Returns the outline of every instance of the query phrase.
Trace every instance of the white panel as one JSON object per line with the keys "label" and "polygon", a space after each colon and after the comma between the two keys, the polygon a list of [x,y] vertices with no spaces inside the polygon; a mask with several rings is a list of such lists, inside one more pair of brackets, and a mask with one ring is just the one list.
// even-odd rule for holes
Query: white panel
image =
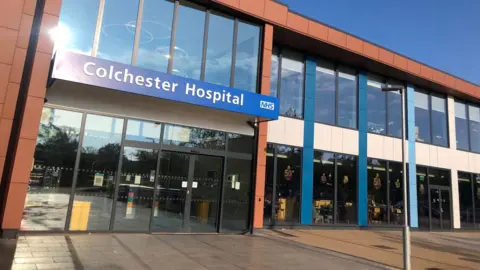
{"label": "white panel", "polygon": [[443,168],[455,168],[455,167],[452,161],[453,151],[453,150],[446,148],[441,147],[437,147],[437,161],[438,167]]}
{"label": "white panel", "polygon": [[384,145],[384,136],[382,136],[374,134],[368,134],[367,152],[367,156],[373,158],[375,158],[384,159],[383,155]]}
{"label": "white panel", "polygon": [[331,131],[332,145],[332,151],[342,153],[343,149],[343,133],[341,128],[334,127],[333,126]]}
{"label": "white panel", "polygon": [[469,170],[466,172],[475,172],[477,171],[477,167],[478,167],[476,163],[477,160],[475,154],[471,153],[468,153],[469,161],[468,160],[469,166]]}
{"label": "white panel", "polygon": [[438,147],[436,146],[429,145],[429,157],[430,161],[429,165],[434,167],[438,167]]}
{"label": "white panel", "polygon": [[303,147],[303,137],[304,125],[302,120],[290,119],[292,118],[279,117],[279,119],[275,121],[269,121],[268,128],[267,141],[270,142],[295,146]]}
{"label": "white panel", "polygon": [[384,140],[383,149],[383,155],[384,159],[389,160],[394,160],[394,138],[390,137],[384,137],[383,142]]}
{"label": "white panel", "polygon": [[331,126],[315,123],[314,130],[314,147],[315,149],[331,151],[332,149],[331,145],[332,145],[331,137],[332,131],[331,132],[332,127],[333,126]]}
{"label": "white panel", "polygon": [[358,131],[354,130],[346,129],[342,129],[343,135],[343,142],[342,153],[354,155],[358,155],[358,150],[359,146],[358,137],[359,136]]}
{"label": "white panel", "polygon": [[74,83],[58,81],[47,92],[47,96],[48,104],[53,104],[69,108],[75,108],[85,110],[96,113],[104,113],[124,117],[128,117],[169,123],[217,130],[244,134],[253,135],[253,130],[246,122],[251,117],[235,113],[207,108],[178,102],[132,94]]}
{"label": "white panel", "polygon": [[454,151],[453,159],[449,160],[451,161],[451,167],[461,171],[470,172],[469,159],[469,154],[468,152],[460,151]]}
{"label": "white panel", "polygon": [[460,213],[459,198],[458,179],[458,175],[457,170],[453,169],[451,171],[451,182],[452,202],[453,222],[453,227],[456,229],[460,228]]}
{"label": "white panel", "polygon": [[416,162],[419,166],[420,165],[430,166],[430,158],[429,145],[421,143],[416,143]]}

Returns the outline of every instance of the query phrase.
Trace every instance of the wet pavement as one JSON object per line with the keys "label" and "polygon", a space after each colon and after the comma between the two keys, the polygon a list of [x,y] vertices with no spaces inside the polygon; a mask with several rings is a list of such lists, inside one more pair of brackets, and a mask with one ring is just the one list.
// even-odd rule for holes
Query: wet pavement
{"label": "wet pavement", "polygon": [[[91,234],[84,235],[20,236],[16,244],[16,251],[12,269],[173,269],[303,269],[388,269],[392,268],[366,260],[330,251],[270,237],[255,235],[242,236],[237,235],[169,235],[133,234]],[[6,265],[2,265],[2,260],[6,261],[3,255],[15,249],[13,240],[0,240],[0,269],[9,269]]]}

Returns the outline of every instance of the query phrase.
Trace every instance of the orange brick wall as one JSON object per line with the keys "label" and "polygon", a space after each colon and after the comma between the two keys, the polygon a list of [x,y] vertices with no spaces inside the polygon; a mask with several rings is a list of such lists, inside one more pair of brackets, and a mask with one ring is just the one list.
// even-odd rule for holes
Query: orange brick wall
{"label": "orange brick wall", "polygon": [[[24,205],[38,130],[46,89],[48,74],[53,48],[53,44],[48,32],[57,25],[61,6],[61,0],[47,0],[45,6],[37,48],[33,63],[33,67],[24,114],[21,120],[21,128],[17,150],[13,159],[13,170],[11,176],[5,204],[5,212],[0,229],[19,229],[22,217]],[[3,172],[9,138],[14,117],[14,113],[19,91],[36,4],[36,0],[3,0],[0,12],[0,110],[1,114],[0,121],[0,177]]]}

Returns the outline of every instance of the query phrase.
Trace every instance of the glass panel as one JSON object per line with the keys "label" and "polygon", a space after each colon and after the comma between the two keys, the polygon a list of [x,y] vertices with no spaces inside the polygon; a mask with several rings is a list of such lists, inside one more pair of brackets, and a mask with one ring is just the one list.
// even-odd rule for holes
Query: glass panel
{"label": "glass panel", "polygon": [[430,110],[429,112],[430,104],[429,97],[427,94],[415,91],[415,128],[416,140],[420,142],[431,143],[430,119]]}
{"label": "glass panel", "polygon": [[64,0],[61,5],[61,9],[59,23],[54,33],[54,39],[56,48],[61,49],[67,49],[82,54],[91,55],[96,28],[100,0],[85,0],[81,1],[75,0]]}
{"label": "glass panel", "polygon": [[227,160],[226,173],[227,179],[226,177],[224,188],[223,206],[222,229],[227,232],[241,232],[249,228],[248,220],[250,199],[251,177],[251,170],[252,160],[245,160],[229,158]]}
{"label": "glass panel", "polygon": [[430,188],[431,208],[431,229],[433,230],[437,230],[441,229],[441,204],[440,195],[440,191],[441,190],[432,188],[431,190]]}
{"label": "glass panel", "polygon": [[175,46],[173,62],[173,68],[172,73],[183,77],[195,79],[200,79],[201,61],[202,61],[205,18],[205,13],[203,8],[187,1],[180,1],[180,5],[178,9],[176,32]]}
{"label": "glass panel", "polygon": [[174,5],[172,1],[158,0],[145,0],[144,4],[139,46],[137,57],[137,65],[146,68],[163,72],[167,72],[168,63],[170,56],[170,45],[172,26]]}
{"label": "glass panel", "polygon": [[150,149],[145,149],[129,147],[124,147],[123,155],[122,172],[119,184],[115,216],[114,230],[119,231],[149,231],[152,202],[154,191],[154,185],[156,173],[156,167],[158,156],[158,151]]}
{"label": "glass panel", "polygon": [[387,122],[388,124],[388,135],[396,137],[400,137],[402,136],[401,131],[401,123],[402,119],[401,110],[401,96],[400,92],[387,92],[387,96],[388,104],[387,102],[388,116]]}
{"label": "glass panel", "polygon": [[470,135],[471,151],[476,152],[480,152],[480,107],[469,105],[469,121]]}
{"label": "glass panel", "polygon": [[368,127],[368,131],[373,133],[385,135],[386,133],[386,93],[381,90],[383,83],[376,81],[372,80],[368,80],[367,85],[367,113]]}
{"label": "glass panel", "polygon": [[274,184],[274,146],[271,144],[267,144],[266,155],[265,187],[264,210],[264,227],[266,227],[273,224],[272,216],[273,212],[272,213],[273,208],[274,196],[273,192]]}
{"label": "glass panel", "polygon": [[467,114],[466,110],[467,108],[465,104],[456,101],[455,104],[455,119],[456,137],[457,149],[465,150],[469,150],[468,125]]}
{"label": "glass panel", "polygon": [[184,223],[183,213],[184,214],[187,191],[188,175],[189,169],[190,155],[187,154],[168,152],[163,151],[161,154],[160,167],[158,178],[157,193],[155,198],[152,222],[152,231],[167,231],[174,232],[183,231]]}
{"label": "glass panel", "polygon": [[299,118],[303,118],[303,106],[304,84],[304,78],[303,71],[304,69],[303,56],[295,53],[286,51],[282,56],[281,73],[281,86],[279,98],[280,106],[280,114],[290,117]]}
{"label": "glass panel", "polygon": [[270,96],[278,97],[278,79],[279,58],[277,55],[273,54],[272,55],[271,62],[272,60],[271,69],[270,88]]}
{"label": "glass panel", "polygon": [[336,204],[337,214],[337,223],[356,224],[357,222],[357,160],[355,156],[341,154],[337,154],[337,174],[336,178],[337,190],[337,200]]}
{"label": "glass panel", "polygon": [[97,57],[125,64],[131,64],[135,33],[139,1],[137,0],[105,0],[104,14],[101,29],[101,33],[99,41]]}
{"label": "glass panel", "polygon": [[206,156],[193,156],[196,160],[195,162],[193,176],[189,222],[189,232],[217,232],[217,227],[219,198],[219,194],[221,185],[223,161],[222,158]]}
{"label": "glass panel", "polygon": [[387,205],[387,192],[388,188],[387,181],[386,162],[375,159],[368,159],[368,167],[367,165],[368,173],[368,206],[369,224],[384,224],[388,222]]}
{"label": "glass panel", "polygon": [[236,49],[235,70],[234,87],[239,89],[256,92],[257,88],[257,77],[259,56],[260,34],[260,27],[246,23],[238,22],[237,42]]}
{"label": "glass panel", "polygon": [[449,170],[445,170],[433,168],[429,168],[429,176],[428,174],[429,180],[429,184],[432,185],[439,185],[443,186],[450,187],[450,181],[451,183],[450,176],[450,172]]}
{"label": "glass panel", "polygon": [[251,154],[252,154],[253,148],[253,137],[248,135],[234,134],[229,133],[228,136],[228,147],[227,151],[232,152]]}
{"label": "glass panel", "polygon": [[329,63],[325,62],[320,62],[316,69],[315,112],[315,121],[334,125],[336,122],[336,84],[335,73],[333,65]]}
{"label": "glass panel", "polygon": [[403,177],[402,179],[403,172],[402,163],[393,162],[389,162],[389,179],[390,183],[389,186],[389,202],[390,220],[390,224],[395,225],[403,225],[404,218],[403,213],[404,215],[403,206]]}
{"label": "glass panel", "polygon": [[356,77],[354,71],[348,71],[344,68],[341,68],[338,74],[338,125],[344,127],[356,129],[357,127],[357,86]]}
{"label": "glass panel", "polygon": [[232,60],[232,52],[234,29],[234,23],[233,19],[211,13],[209,19],[208,40],[206,58],[205,77],[205,81],[216,84],[226,86],[230,86],[230,80]]}
{"label": "glass panel", "polygon": [[451,229],[451,211],[450,194],[449,190],[441,190],[441,203],[442,223],[442,228],[443,230],[447,230]]}
{"label": "glass panel", "polygon": [[333,223],[334,203],[334,187],[335,183],[334,168],[335,158],[334,154],[325,152],[315,151],[314,154],[314,160],[313,195],[313,212],[312,216],[313,220],[313,224]]}
{"label": "glass panel", "polygon": [[186,147],[204,148],[216,150],[225,150],[225,133],[223,132],[203,129],[178,126],[170,125],[166,125],[164,133],[164,139],[163,143],[169,145],[174,145]]}
{"label": "glass panel", "polygon": [[446,103],[446,99],[443,97],[439,97],[435,95],[431,95],[432,109],[431,118],[432,124],[432,136],[433,144],[443,146],[448,146],[448,131],[447,124]]}
{"label": "glass panel", "polygon": [[161,124],[151,122],[135,120],[129,119],[127,123],[127,129],[125,137],[126,140],[142,141],[143,142],[159,143],[160,139],[161,128]]}
{"label": "glass panel", "polygon": [[276,209],[275,218],[276,224],[294,224],[299,222],[300,199],[301,189],[301,149],[287,146],[277,146],[277,163],[276,196]]}
{"label": "glass panel", "polygon": [[474,194],[475,214],[475,223],[476,229],[480,229],[480,174],[474,174],[473,177],[474,188],[473,190]]}
{"label": "glass panel", "polygon": [[429,228],[429,210],[428,187],[427,174],[427,168],[423,167],[417,166],[416,170],[417,184],[417,198],[418,216],[419,228]]}
{"label": "glass panel", "polygon": [[70,225],[70,230],[75,231],[105,231],[109,229],[110,220],[113,198],[115,180],[120,153],[121,136],[124,122],[123,119],[88,114],[86,120],[85,131],[82,146],[82,152],[80,160],[77,183],[74,200]]}
{"label": "glass panel", "polygon": [[474,228],[474,213],[472,193],[472,187],[471,174],[467,173],[458,172],[458,178],[459,200],[460,214],[461,228]]}
{"label": "glass panel", "polygon": [[64,230],[66,217],[72,185],[73,174],[77,151],[82,117],[81,113],[66,111],[57,109],[43,108],[35,152],[33,168],[30,174],[30,178],[21,228],[23,230]]}

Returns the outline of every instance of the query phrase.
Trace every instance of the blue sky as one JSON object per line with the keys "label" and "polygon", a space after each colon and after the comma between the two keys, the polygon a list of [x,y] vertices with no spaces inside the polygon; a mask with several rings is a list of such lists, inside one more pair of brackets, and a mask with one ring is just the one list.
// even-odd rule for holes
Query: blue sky
{"label": "blue sky", "polygon": [[394,51],[456,76],[480,85],[480,0],[280,0],[292,10]]}

